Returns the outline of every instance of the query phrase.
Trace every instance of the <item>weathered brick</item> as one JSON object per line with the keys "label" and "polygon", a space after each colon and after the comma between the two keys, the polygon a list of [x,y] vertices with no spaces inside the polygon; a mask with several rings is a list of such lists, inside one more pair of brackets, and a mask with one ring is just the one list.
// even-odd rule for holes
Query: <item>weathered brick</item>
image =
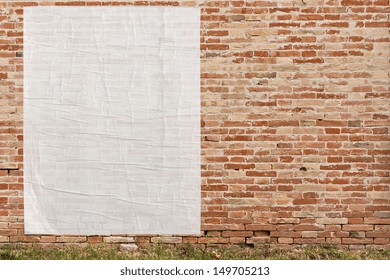
{"label": "weathered brick", "polygon": [[103,237],[103,241],[107,243],[133,243],[135,241],[134,237],[127,237],[113,236],[109,236],[107,237]]}
{"label": "weathered brick", "polygon": [[246,239],[246,244],[258,244],[269,243],[271,242],[271,238],[269,237],[251,237]]}
{"label": "weathered brick", "polygon": [[161,236],[163,237],[152,237],[151,240],[152,243],[181,243],[182,241],[182,237],[167,237]]}
{"label": "weathered brick", "polygon": [[346,224],[348,223],[348,219],[346,218],[318,218],[317,221],[319,224],[328,225],[333,225]]}
{"label": "weathered brick", "polygon": [[0,243],[8,243],[9,241],[9,237],[7,236],[0,236]]}
{"label": "weathered brick", "polygon": [[251,231],[224,231],[222,234],[223,237],[249,237],[253,236],[253,232]]}
{"label": "weathered brick", "polygon": [[57,6],[168,5],[196,6],[198,1],[132,1],[128,2],[96,1],[12,1],[0,3],[1,8],[7,7],[6,16],[0,16],[0,156],[0,242],[39,242],[43,244],[94,243],[191,243],[200,246],[211,245],[273,243],[284,245],[296,244],[329,243],[360,249],[367,245],[389,246],[389,154],[389,122],[388,59],[389,55],[388,20],[385,16],[389,0],[352,0],[328,1],[324,6],[313,0],[307,0],[303,3],[262,1],[201,1],[201,91],[202,109],[202,227],[205,236],[136,236],[25,236],[23,230],[23,30],[23,8],[28,6],[49,5]]}
{"label": "weathered brick", "polygon": [[278,239],[278,243],[283,244],[292,244],[294,243],[294,239],[292,238],[287,238],[281,237],[279,238]]}
{"label": "weathered brick", "polygon": [[56,242],[65,243],[79,243],[84,242],[88,239],[84,236],[60,236],[56,238]]}
{"label": "weathered brick", "polygon": [[342,229],[346,231],[371,231],[375,228],[374,227],[373,225],[351,225],[347,224],[342,226]]}

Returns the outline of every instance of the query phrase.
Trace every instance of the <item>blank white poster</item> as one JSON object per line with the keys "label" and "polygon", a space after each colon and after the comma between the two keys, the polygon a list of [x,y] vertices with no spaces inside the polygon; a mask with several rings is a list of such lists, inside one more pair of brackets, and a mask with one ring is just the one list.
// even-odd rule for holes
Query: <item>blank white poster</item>
{"label": "blank white poster", "polygon": [[94,235],[125,234],[199,234],[200,230],[200,46],[200,19],[199,8],[189,7],[29,7],[24,9],[24,129],[25,234],[71,234]]}

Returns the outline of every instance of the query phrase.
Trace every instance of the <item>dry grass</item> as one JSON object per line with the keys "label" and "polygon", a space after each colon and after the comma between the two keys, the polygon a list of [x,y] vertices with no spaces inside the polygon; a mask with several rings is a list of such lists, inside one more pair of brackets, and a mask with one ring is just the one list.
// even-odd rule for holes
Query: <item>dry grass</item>
{"label": "dry grass", "polygon": [[375,249],[353,250],[339,249],[332,246],[309,246],[304,248],[294,249],[285,249],[271,248],[265,245],[257,248],[242,248],[232,247],[205,249],[196,248],[186,245],[176,247],[172,247],[161,245],[155,245],[140,249],[135,252],[124,252],[106,245],[90,246],[84,247],[74,246],[70,246],[62,248],[42,248],[37,246],[5,245],[0,248],[0,260],[100,260],[130,260],[134,259],[143,260],[209,260],[213,259],[234,260],[304,260],[390,260],[390,249]]}

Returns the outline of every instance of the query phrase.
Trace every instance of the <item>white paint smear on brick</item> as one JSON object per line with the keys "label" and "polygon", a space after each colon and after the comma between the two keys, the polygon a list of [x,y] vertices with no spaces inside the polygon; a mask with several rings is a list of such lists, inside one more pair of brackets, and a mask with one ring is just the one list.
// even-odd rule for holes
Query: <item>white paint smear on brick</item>
{"label": "white paint smear on brick", "polygon": [[79,234],[86,235],[109,234],[199,234],[200,228],[200,55],[199,44],[200,22],[199,8],[187,7],[32,7],[24,9],[24,110],[25,233],[30,234]]}

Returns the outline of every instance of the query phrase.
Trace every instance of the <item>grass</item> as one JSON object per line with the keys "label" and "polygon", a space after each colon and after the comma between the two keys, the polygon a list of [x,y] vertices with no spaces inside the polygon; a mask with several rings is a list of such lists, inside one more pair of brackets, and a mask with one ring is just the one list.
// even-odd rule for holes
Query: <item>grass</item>
{"label": "grass", "polygon": [[176,247],[171,247],[164,245],[155,245],[140,249],[135,252],[124,252],[106,245],[90,246],[84,247],[74,246],[70,246],[62,248],[43,248],[36,246],[7,245],[0,247],[0,260],[106,260],[192,260],[210,260],[214,259],[233,260],[307,260],[390,260],[390,249],[373,249],[355,250],[339,249],[333,246],[309,246],[304,248],[292,249],[270,248],[267,246],[256,248],[241,248],[233,247],[205,249],[195,248],[187,245]]}

